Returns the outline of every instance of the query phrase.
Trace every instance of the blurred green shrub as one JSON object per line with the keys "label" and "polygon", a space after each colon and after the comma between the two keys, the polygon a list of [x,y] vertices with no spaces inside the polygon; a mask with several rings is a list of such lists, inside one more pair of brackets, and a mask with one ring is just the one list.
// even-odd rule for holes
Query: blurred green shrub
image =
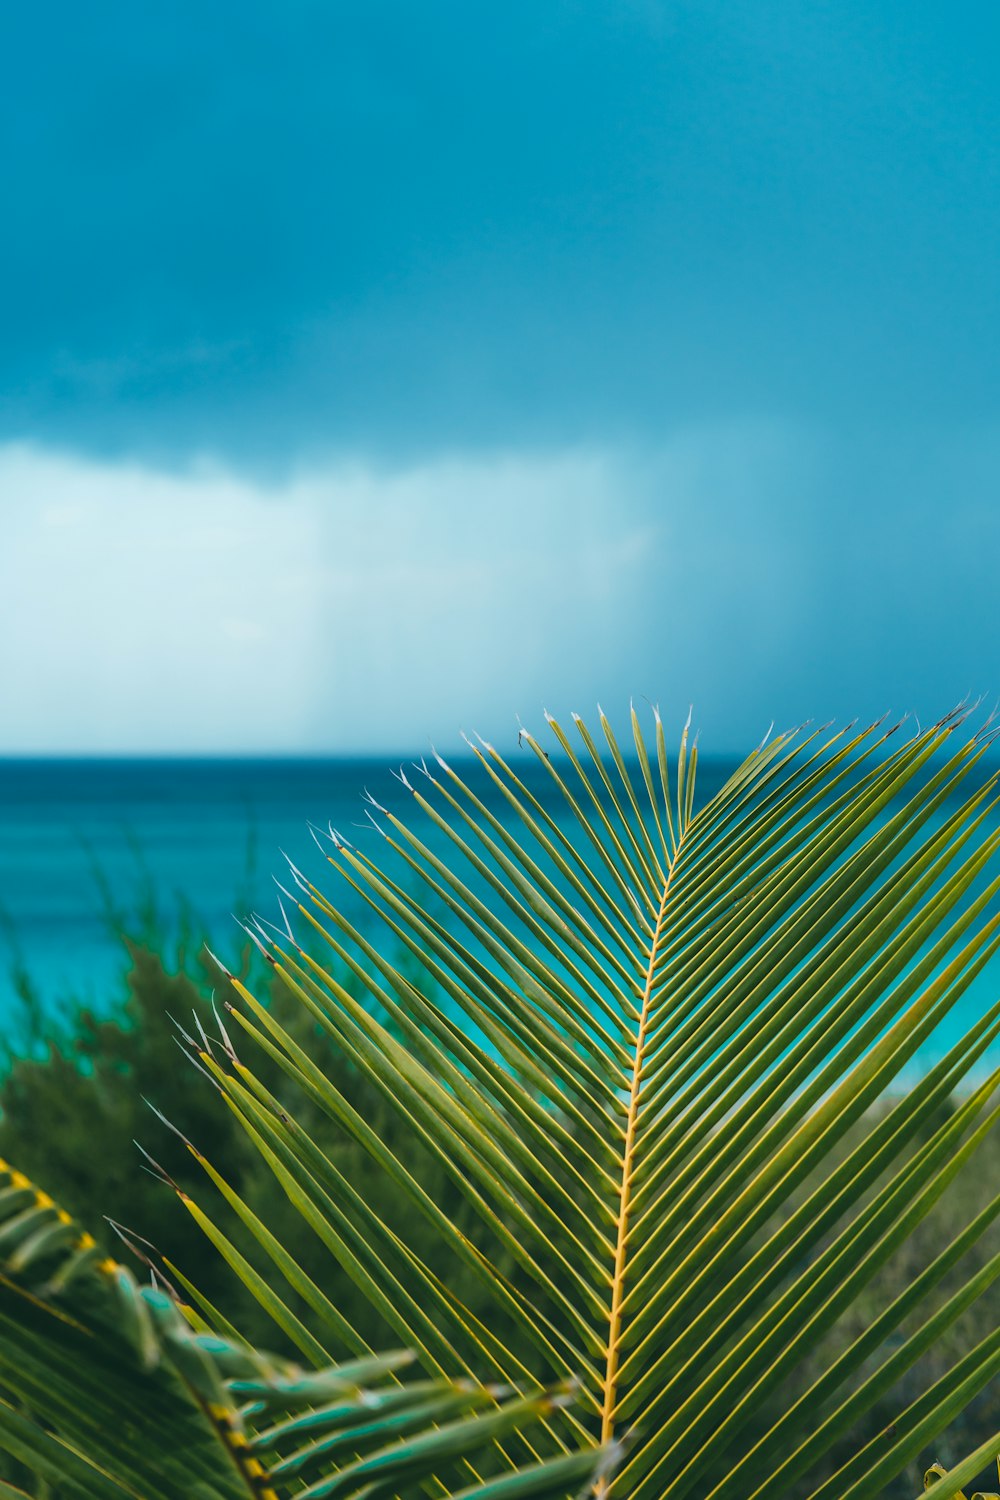
{"label": "blurred green shrub", "polygon": [[[147,1169],[137,1141],[181,1190],[203,1192],[206,1179],[179,1135],[166,1128],[149,1106],[160,1108],[183,1135],[210,1155],[214,1165],[309,1271],[320,1277],[331,1298],[354,1298],[354,1288],[304,1225],[208,1080],[178,1051],[178,1025],[197,1036],[196,1015],[210,1027],[212,997],[221,1012],[226,998],[222,989],[209,983],[204,952],[171,941],[166,932],[144,932],[141,939],[122,937],[128,960],[120,994],[108,997],[101,1013],[71,1000],[58,1016],[46,1012],[23,966],[15,976],[22,1014],[10,1020],[0,1082],[0,1156],[14,1161],[97,1234],[106,1218],[126,1228],[133,1242],[162,1249],[251,1341],[261,1337],[273,1348],[276,1332],[169,1188]],[[450,1182],[413,1139],[404,1137],[380,1095],[330,1048],[324,1066],[344,1094],[389,1139],[410,1170],[460,1223],[469,1220],[469,1210]],[[295,1114],[322,1142],[341,1170],[374,1200],[386,1197],[384,1179],[361,1148],[322,1117],[309,1099],[294,1098]],[[253,982],[290,1031],[317,1053],[327,1041],[270,975],[253,974]],[[279,1096],[290,1096],[288,1080],[264,1059],[257,1070]],[[364,1335],[380,1335],[379,1325],[360,1300],[354,1314]],[[381,1202],[380,1211],[397,1222],[408,1210],[404,1203]],[[227,1226],[237,1244],[252,1255],[252,1244],[235,1221]],[[424,1223],[400,1223],[411,1243],[424,1237]],[[109,1223],[103,1235],[109,1249],[122,1256],[123,1249]],[[233,970],[247,977],[252,958],[246,950]]]}

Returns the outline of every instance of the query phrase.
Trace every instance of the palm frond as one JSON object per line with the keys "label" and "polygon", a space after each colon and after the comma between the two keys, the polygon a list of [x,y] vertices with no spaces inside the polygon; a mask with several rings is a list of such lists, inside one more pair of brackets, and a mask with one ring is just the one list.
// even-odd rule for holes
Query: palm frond
{"label": "palm frond", "polygon": [[[982,769],[990,728],[962,737],[965,709],[904,738],[897,727],[779,735],[759,746],[704,806],[695,805],[696,750],[685,734],[672,764],[658,713],[651,755],[635,712],[627,756],[602,713],[599,742],[577,718],[573,735],[551,719],[552,755],[526,730],[530,776],[480,740],[461,769],[439,758],[402,775],[414,818],[369,803],[383,859],[330,831],[328,866],[374,919],[359,930],[335,895],[291,866],[300,935],[257,921],[247,929],[324,1038],[377,1088],[476,1214],[475,1234],[459,1229],[323,1070],[323,1045],[309,1051],[232,975],[234,1027],[197,1057],[329,1254],[431,1376],[480,1372],[527,1390],[578,1377],[580,1404],[543,1422],[536,1450],[548,1454],[632,1436],[625,1465],[599,1488],[623,1500],[808,1494],[808,1476],[1000,1271],[996,1258],[883,1358],[890,1341],[1000,1212],[999,1195],[855,1343],[796,1391],[809,1356],[938,1200],[996,1123],[998,1071],[983,1071],[1000,1028],[1000,998],[903,1093],[908,1068],[1000,946],[996,778]],[[1000,1367],[1000,1342],[992,1334],[897,1423],[897,1438],[865,1449],[814,1495],[874,1499]],[[435,1258],[421,1256],[296,1118],[303,1098],[358,1141],[437,1236]],[[264,1260],[309,1302],[303,1272],[256,1230]],[[255,1051],[279,1065],[289,1083],[281,1099],[254,1072]],[[223,1200],[254,1230],[246,1207],[200,1156]],[[358,1349],[359,1334],[328,1318],[331,1348]],[[228,1255],[219,1211],[198,1204],[207,1231]],[[522,1462],[527,1448],[512,1440],[503,1459]]]}
{"label": "palm frond", "polygon": [[[593,1479],[595,1453],[581,1450],[553,1464],[538,1462],[505,1476],[511,1487],[504,1491],[477,1475],[476,1463],[514,1433],[572,1404],[570,1389],[518,1395],[508,1388],[449,1378],[401,1380],[412,1354],[372,1355],[314,1369],[258,1352],[241,1342],[211,1331],[199,1314],[160,1285],[139,1285],[128,1268],[109,1257],[41,1190],[5,1162],[0,1169],[0,1448],[55,1495],[100,1500],[274,1500],[293,1494],[307,1500],[347,1500],[423,1492],[444,1497],[459,1490],[470,1500],[496,1500],[503,1494],[555,1500]],[[4,1480],[0,1493],[24,1493]],[[613,1456],[610,1450],[595,1465],[599,1469]]]}

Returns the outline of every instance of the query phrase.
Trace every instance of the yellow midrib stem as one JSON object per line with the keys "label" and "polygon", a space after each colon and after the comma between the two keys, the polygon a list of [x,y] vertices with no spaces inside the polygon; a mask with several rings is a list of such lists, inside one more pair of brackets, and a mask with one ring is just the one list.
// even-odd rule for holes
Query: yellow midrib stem
{"label": "yellow midrib stem", "polygon": [[[615,1409],[617,1401],[617,1381],[626,1252],[633,1166],[633,1152],[648,1016],[660,936],[679,845],[667,875],[654,929],[637,1032],[623,1155],[622,1174],[610,1311],[608,1349],[602,1409],[601,1444],[607,1443],[613,1434]],[[601,1479],[596,1488],[595,1495],[604,1496],[609,1482]]]}

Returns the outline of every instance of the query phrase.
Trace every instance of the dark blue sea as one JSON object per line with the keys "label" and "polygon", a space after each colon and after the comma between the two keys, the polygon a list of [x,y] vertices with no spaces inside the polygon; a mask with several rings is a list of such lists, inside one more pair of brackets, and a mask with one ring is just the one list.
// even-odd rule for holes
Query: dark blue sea
{"label": "dark blue sea", "polygon": [[[175,936],[183,926],[207,939],[221,956],[235,955],[242,937],[235,918],[254,910],[277,917],[274,877],[289,884],[284,852],[360,926],[368,919],[363,902],[328,869],[308,827],[332,825],[376,858],[384,858],[387,846],[365,817],[364,791],[412,821],[413,801],[391,774],[397,763],[382,760],[174,759],[5,760],[0,762],[0,1021],[12,1021],[17,1013],[15,969],[27,975],[44,1008],[58,1013],[80,1002],[109,1014],[120,1001],[127,960],[118,930],[153,926]],[[990,965],[919,1059],[924,1066],[998,994],[998,966]],[[569,812],[540,765],[525,753],[515,768],[569,833]],[[699,765],[701,797],[719,787],[733,764],[719,760]],[[446,842],[418,813],[419,831],[441,853]],[[500,815],[504,805],[494,797],[491,804]]]}

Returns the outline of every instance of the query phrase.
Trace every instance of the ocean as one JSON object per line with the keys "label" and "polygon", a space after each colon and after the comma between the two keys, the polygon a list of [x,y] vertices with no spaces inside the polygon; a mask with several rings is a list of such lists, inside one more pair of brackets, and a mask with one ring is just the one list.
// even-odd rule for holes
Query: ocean
{"label": "ocean", "polygon": [[284,851],[299,868],[322,881],[330,878],[308,827],[334,825],[360,845],[374,847],[384,842],[365,820],[363,795],[366,786],[378,800],[402,811],[407,800],[386,761],[286,759],[169,759],[0,760],[0,918],[7,962],[0,966],[0,1016],[12,1001],[11,960],[23,966],[46,1005],[60,1006],[73,996],[106,1011],[120,992],[124,958],[118,928],[141,926],[154,906],[161,926],[174,933],[183,917],[221,954],[232,953],[241,937],[236,921],[254,909],[269,917],[277,916],[274,877],[290,885]]}
{"label": "ocean", "polygon": [[[383,860],[387,846],[365,817],[364,790],[412,821],[413,800],[391,773],[398,763],[371,759],[175,759],[0,759],[0,1020],[13,1016],[16,967],[27,973],[44,1007],[56,1013],[79,1001],[107,1015],[119,1004],[127,961],[117,929],[141,926],[155,907],[160,928],[176,933],[182,917],[223,956],[235,954],[241,937],[236,918],[255,910],[277,917],[274,877],[289,885],[285,853],[360,925],[366,921],[365,903],[329,870],[309,830],[310,823],[324,829],[331,823],[361,848]],[[919,1057],[922,1067],[979,1015],[1000,989],[997,966],[990,965]],[[516,769],[568,833],[571,814],[534,757],[514,751]],[[731,771],[733,762],[702,759],[697,773],[702,797],[710,795]],[[414,825],[438,852],[444,852],[446,841],[419,814]],[[503,800],[486,792],[492,809],[504,816]]]}
{"label": "ocean", "polygon": [[[222,957],[234,951],[242,936],[235,920],[254,910],[274,919],[278,914],[274,879],[291,885],[285,855],[336,899],[353,920],[366,921],[366,905],[327,868],[308,826],[333,827],[379,860],[391,853],[366,817],[365,792],[412,821],[412,799],[393,775],[399,761],[340,759],[170,759],[0,759],[0,1017],[8,1012],[13,999],[12,962],[22,965],[46,1005],[59,1008],[74,997],[107,1012],[120,992],[124,953],[117,929],[140,926],[154,906],[161,926],[174,933],[183,915]],[[563,826],[571,827],[566,805],[535,758],[524,752],[516,762],[518,771]],[[418,813],[415,826],[441,854],[448,842]],[[730,767],[721,761],[707,770],[706,786],[719,785]],[[503,800],[486,790],[491,808],[503,814]]]}

